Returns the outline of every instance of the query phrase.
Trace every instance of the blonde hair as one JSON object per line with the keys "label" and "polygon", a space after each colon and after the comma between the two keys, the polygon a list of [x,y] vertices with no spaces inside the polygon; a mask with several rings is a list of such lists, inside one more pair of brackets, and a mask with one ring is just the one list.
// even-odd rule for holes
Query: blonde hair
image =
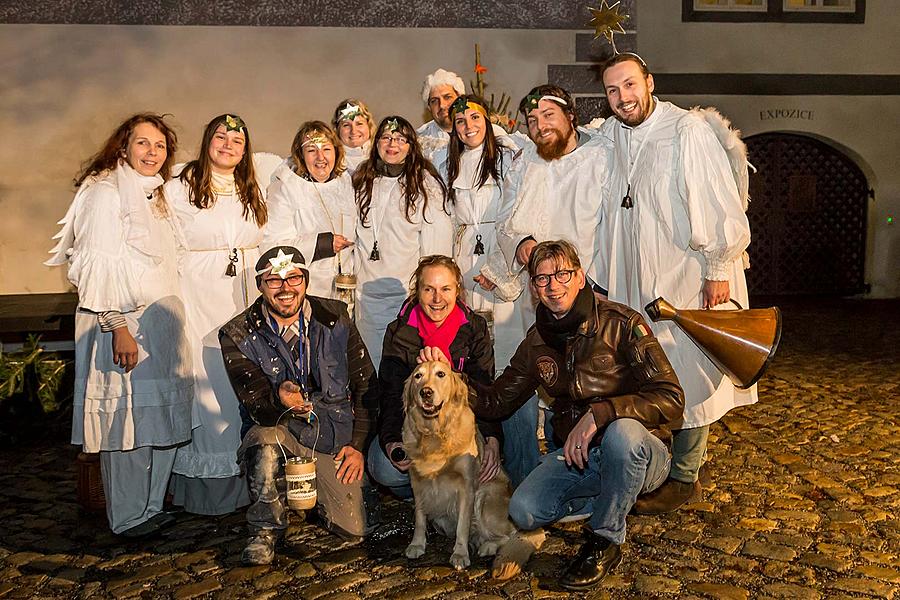
{"label": "blonde hair", "polygon": [[345,169],[343,146],[334,131],[328,124],[318,120],[304,122],[300,127],[292,142],[291,151],[291,156],[296,167],[296,173],[301,176],[308,176],[308,170],[302,157],[302,147],[307,137],[317,133],[322,135],[333,145],[335,152],[335,162],[330,175],[332,178],[341,175]]}
{"label": "blonde hair", "polygon": [[463,283],[463,276],[459,267],[455,261],[450,257],[443,255],[429,255],[420,258],[417,268],[410,278],[409,283],[409,300],[416,300],[418,296],[420,282],[425,269],[433,267],[444,267],[450,271],[457,285],[458,290],[457,295],[459,301],[465,302],[465,289]]}

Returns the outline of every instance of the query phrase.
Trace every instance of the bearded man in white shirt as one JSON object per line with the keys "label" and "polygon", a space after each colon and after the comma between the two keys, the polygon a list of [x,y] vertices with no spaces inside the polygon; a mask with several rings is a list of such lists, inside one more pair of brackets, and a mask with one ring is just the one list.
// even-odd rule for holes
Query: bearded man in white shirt
{"label": "bearded man in white shirt", "polygon": [[[600,236],[604,246],[598,254],[599,283],[608,287],[609,298],[640,311],[657,297],[664,297],[677,308],[716,308],[733,298],[746,308],[749,304],[742,256],[751,239],[742,196],[746,190],[746,156],[739,153],[744,146],[722,117],[712,110],[686,110],[653,97],[654,80],[643,60],[633,53],[616,54],[603,65],[601,75],[607,99],[615,117],[602,125],[599,133],[614,141],[615,153],[601,219]],[[685,391],[685,407],[682,428],[674,432],[672,465],[667,482],[658,490],[638,500],[633,511],[642,514],[656,514],[674,510],[700,491],[698,473],[705,456],[709,426],[734,407],[756,402],[756,389],[739,390],[673,322],[650,323]]]}

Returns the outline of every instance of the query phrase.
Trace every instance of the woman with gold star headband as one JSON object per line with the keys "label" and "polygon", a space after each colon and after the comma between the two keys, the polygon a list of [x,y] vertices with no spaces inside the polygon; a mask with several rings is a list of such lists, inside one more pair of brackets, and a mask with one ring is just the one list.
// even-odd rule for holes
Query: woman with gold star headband
{"label": "woman with gold star headband", "polygon": [[71,441],[90,453],[99,453],[108,522],[113,532],[128,538],[147,537],[175,520],[162,510],[175,455],[175,446],[191,440],[193,381],[190,350],[185,334],[185,313],[178,282],[178,249],[172,215],[161,186],[168,177],[176,148],[176,134],[159,114],[136,114],[121,124],[75,181],[79,189],[65,217],[49,265],[68,265],[68,280],[78,288],[78,306],[75,316],[75,379]]}
{"label": "woman with gold star headband", "polygon": [[[504,179],[521,153],[507,135],[498,136],[491,124],[487,103],[476,95],[462,95],[450,107],[451,129],[449,146],[439,154],[440,170],[446,178],[455,232],[453,257],[461,269],[469,291],[469,302],[472,308],[489,317],[493,325],[494,349],[498,366],[506,366],[526,332],[511,297],[505,297],[503,290],[508,281],[514,282],[515,291],[519,290],[517,274],[508,273],[496,241],[496,227]],[[540,454],[535,433],[537,429],[537,401],[536,397],[503,423],[505,467],[514,485],[518,485],[537,464]],[[503,278],[487,267],[489,263],[503,271]]]}
{"label": "woman with gold star headband", "polygon": [[289,245],[297,248],[309,261],[308,291],[311,295],[337,299],[339,294],[334,282],[338,275],[353,273],[353,250],[357,218],[350,175],[344,169],[343,146],[334,131],[323,121],[307,121],[301,125],[292,142],[291,157],[275,173],[269,191],[270,222],[265,229],[263,246]]}
{"label": "woman with gold star headband", "polygon": [[367,159],[376,127],[376,123],[371,112],[365,103],[354,98],[349,98],[340,102],[335,110],[332,123],[343,147],[345,158],[345,167],[352,174],[361,162]]}
{"label": "woman with gold star headband", "polygon": [[359,217],[357,228],[357,268],[358,281],[356,310],[357,326],[377,368],[379,364],[385,328],[396,317],[406,297],[406,282],[422,256],[437,254],[450,255],[452,247],[452,229],[446,203],[446,190],[437,170],[422,154],[416,132],[407,120],[399,116],[390,116],[383,119],[376,130],[375,142],[368,158],[353,175],[353,184]]}
{"label": "woman with gold star headband", "polygon": [[242,117],[232,113],[219,115],[210,120],[204,129],[198,155],[177,172],[178,176],[166,184],[165,191],[172,204],[184,250],[179,277],[188,317],[188,339],[193,354],[195,375],[195,414],[199,416],[199,425],[193,431],[191,443],[177,450],[171,485],[175,503],[191,513],[212,515],[227,514],[248,503],[249,499],[246,482],[233,458],[240,443],[241,422],[237,399],[228,380],[221,354],[218,350],[218,338],[210,333],[248,307],[257,294],[253,268],[259,256],[259,245],[268,216],[264,196],[265,185],[257,170],[259,160],[272,162],[272,155],[253,154],[250,131]]}

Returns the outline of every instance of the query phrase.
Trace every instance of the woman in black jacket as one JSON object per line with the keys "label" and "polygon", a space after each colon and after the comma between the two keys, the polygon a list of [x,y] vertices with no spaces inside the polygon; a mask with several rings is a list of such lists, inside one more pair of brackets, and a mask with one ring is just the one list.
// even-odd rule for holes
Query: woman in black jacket
{"label": "woman in black jacket", "polygon": [[[462,296],[464,291],[460,269],[450,257],[440,255],[424,256],[410,280],[410,296],[404,304],[397,319],[388,325],[384,339],[381,363],[379,368],[380,402],[379,436],[369,449],[368,464],[371,477],[401,497],[412,497],[407,471],[410,463],[402,444],[402,428],[405,415],[402,396],[404,383],[416,366],[420,351],[426,346],[438,346],[451,358],[453,369],[478,382],[490,384],[495,376],[493,347],[486,321],[465,305]],[[502,428],[496,423],[480,423],[479,427],[486,440],[480,480],[487,481],[499,471]]]}

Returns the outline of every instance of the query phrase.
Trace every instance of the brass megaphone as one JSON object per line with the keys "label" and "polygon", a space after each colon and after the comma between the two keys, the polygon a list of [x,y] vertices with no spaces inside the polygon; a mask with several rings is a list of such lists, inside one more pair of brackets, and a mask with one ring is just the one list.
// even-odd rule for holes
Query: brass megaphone
{"label": "brass megaphone", "polygon": [[678,310],[661,297],[646,306],[645,311],[654,322],[673,320],[695,343],[714,364],[740,389],[746,389],[756,383],[764,373],[778,346],[781,335],[781,313],[777,307],[761,309],[743,309],[736,301],[731,300],[739,310]]}

